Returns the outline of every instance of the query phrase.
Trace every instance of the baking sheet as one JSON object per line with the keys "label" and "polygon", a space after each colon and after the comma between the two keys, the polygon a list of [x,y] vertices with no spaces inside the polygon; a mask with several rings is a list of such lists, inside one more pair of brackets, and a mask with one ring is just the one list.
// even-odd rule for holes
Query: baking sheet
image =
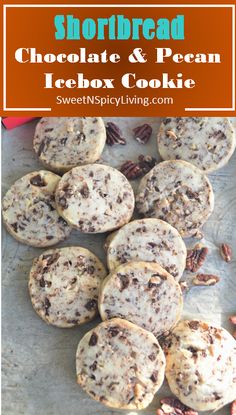
{"label": "baking sheet", "polygon": [[[84,334],[99,322],[99,318],[93,322],[74,329],[61,329],[46,325],[34,312],[30,302],[27,287],[28,274],[34,257],[38,256],[43,250],[22,245],[15,240],[3,229],[2,240],[2,347],[2,388],[2,414],[7,415],[114,415],[120,413],[135,414],[136,412],[112,410],[93,400],[76,384],[75,367],[75,355],[78,342]],[[236,152],[226,167],[209,176],[215,192],[215,210],[203,229],[206,237],[202,240],[209,248],[210,252],[202,270],[208,273],[215,273],[221,277],[220,283],[212,287],[196,287],[189,291],[185,299],[184,317],[198,317],[226,327],[232,332],[233,328],[228,322],[228,316],[236,312]],[[131,159],[135,160],[141,154],[150,154],[160,160],[157,150],[155,137],[160,124],[160,118],[108,118],[120,126],[127,141],[127,146],[106,147],[100,161],[118,168],[124,160]],[[32,150],[32,139],[36,121],[10,131],[4,130],[2,136],[2,172],[3,196],[15,180],[32,171],[42,168]],[[81,245],[91,250],[105,262],[103,244],[105,235],[84,235],[74,230],[68,240],[56,246],[64,246]],[[145,145],[137,143],[132,137],[132,128],[146,122],[153,126],[153,134],[149,143]],[[233,261],[227,265],[219,255],[218,248],[221,242],[229,243],[233,249]],[[158,404],[158,398],[170,393],[166,383],[148,408],[140,413],[154,415]],[[229,407],[226,407],[217,413],[223,415],[229,414]],[[190,245],[197,241],[189,238],[186,242]],[[138,182],[131,182],[136,188]],[[232,119],[235,129],[236,120]]]}

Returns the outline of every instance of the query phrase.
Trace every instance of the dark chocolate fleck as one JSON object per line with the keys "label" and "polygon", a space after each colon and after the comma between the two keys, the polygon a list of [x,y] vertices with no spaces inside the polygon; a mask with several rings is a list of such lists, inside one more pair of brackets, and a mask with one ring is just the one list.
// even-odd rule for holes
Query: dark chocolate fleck
{"label": "dark chocolate fleck", "polygon": [[80,194],[81,194],[83,198],[88,198],[89,196],[89,189],[87,184],[85,183],[84,182],[82,189],[81,187]]}
{"label": "dark chocolate fleck", "polygon": [[85,305],[85,308],[89,311],[98,309],[97,308],[97,300],[93,299],[89,300]]}
{"label": "dark chocolate fleck", "polygon": [[68,139],[68,137],[62,137],[64,138],[60,138],[62,139],[60,140],[62,145],[66,146],[65,145]]}
{"label": "dark chocolate fleck", "polygon": [[121,286],[120,291],[122,291],[128,287],[129,285],[129,278],[125,275],[118,273],[117,272],[117,276],[120,280],[120,284]]}
{"label": "dark chocolate fleck", "polygon": [[157,381],[158,377],[158,372],[155,370],[152,374],[150,378],[152,381],[153,382],[155,383]]}
{"label": "dark chocolate fleck", "polygon": [[97,334],[94,332],[93,332],[90,338],[89,342],[89,346],[95,346],[97,344],[98,338]]}
{"label": "dark chocolate fleck", "polygon": [[108,329],[109,336],[110,335],[112,337],[114,337],[118,335],[119,331],[120,331],[118,327],[113,327],[115,326],[111,327]]}
{"label": "dark chocolate fleck", "polygon": [[48,311],[51,306],[51,304],[48,298],[46,296],[44,304],[45,311],[45,315],[49,315],[49,312]]}
{"label": "dark chocolate fleck", "polygon": [[43,178],[42,178],[40,174],[38,174],[34,176],[30,179],[30,183],[35,186],[42,187],[46,186],[47,184]]}
{"label": "dark chocolate fleck", "polygon": [[18,231],[18,225],[16,221],[15,223],[11,224],[11,226],[16,234]]}
{"label": "dark chocolate fleck", "polygon": [[95,360],[92,365],[89,366],[89,368],[93,371],[95,371],[97,368],[97,361]]}

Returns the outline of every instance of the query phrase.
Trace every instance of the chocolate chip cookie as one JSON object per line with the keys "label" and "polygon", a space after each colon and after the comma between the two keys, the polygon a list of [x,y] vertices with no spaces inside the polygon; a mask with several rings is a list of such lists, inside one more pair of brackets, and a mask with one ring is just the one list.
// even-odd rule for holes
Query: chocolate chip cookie
{"label": "chocolate chip cookie", "polygon": [[48,118],[42,118],[37,125],[36,128],[33,144],[34,149],[41,162],[50,169],[57,171],[67,171],[76,166],[93,163],[99,159],[102,153],[106,140],[106,133],[104,124],[102,118],[98,117],[50,117]]}
{"label": "chocolate chip cookie", "polygon": [[179,322],[165,342],[166,348],[166,358],[167,362],[166,373],[167,380],[172,391],[184,404],[198,411],[215,411],[234,400],[236,395],[236,341],[225,329],[212,326],[202,321],[196,320],[191,321],[186,320]]}
{"label": "chocolate chip cookie", "polygon": [[77,167],[66,173],[59,182],[56,192],[56,201],[58,210],[65,220],[75,228],[86,233],[100,233],[116,229],[130,221],[134,207],[134,196],[132,188],[126,177],[113,167],[97,164]]}
{"label": "chocolate chip cookie", "polygon": [[182,237],[186,237],[193,236],[202,226],[206,221],[212,212],[214,207],[214,196],[211,184],[207,177],[198,168],[187,162],[182,160],[171,160],[160,163],[156,166],[141,180],[136,199],[136,204],[138,211],[146,217],[155,217],[163,220],[167,222],[177,229]]}
{"label": "chocolate chip cookie", "polygon": [[164,160],[182,159],[191,163],[203,171],[207,173],[211,172],[224,166],[229,160],[235,149],[236,142],[234,130],[229,119],[216,117],[179,117],[175,118],[165,118],[160,127],[157,140],[159,153]]}
{"label": "chocolate chip cookie", "polygon": [[90,331],[83,337],[78,346],[76,360],[77,381],[86,392],[94,399],[112,408],[127,409],[142,409],[148,406],[151,402],[155,394],[161,386],[164,380],[165,358],[157,340],[153,334],[125,320],[116,318],[102,323]]}
{"label": "chocolate chip cookie", "polygon": [[30,173],[22,177],[14,183],[3,198],[2,206],[3,220],[8,232],[17,240],[25,244],[37,247],[47,247],[55,244],[69,236],[71,228],[63,218],[58,213],[56,209],[55,198],[55,190],[60,178],[60,177],[53,173],[48,171],[41,170]]}
{"label": "chocolate chip cookie", "polygon": [[144,262],[129,262],[129,263],[121,265],[114,271],[106,277],[102,283],[99,298],[99,311],[103,321],[115,317],[123,318],[151,332],[157,337],[170,330],[180,318],[183,306],[182,292],[179,285],[174,278],[156,263]]}
{"label": "chocolate chip cookie", "polygon": [[67,247],[58,249],[48,250],[34,260],[29,277],[29,289],[32,305],[39,316],[46,322],[55,326],[64,328],[76,326],[91,320],[97,315],[98,309],[97,305],[99,288],[102,280],[107,275],[104,267],[100,260],[90,251],[81,247]]}
{"label": "chocolate chip cookie", "polygon": [[140,261],[157,262],[178,281],[181,277],[185,268],[186,262],[186,247],[178,231],[166,222],[154,218],[152,219],[147,219],[135,220],[125,225],[113,234],[109,236],[106,242],[107,258],[108,267],[111,271],[121,264],[132,261]]}

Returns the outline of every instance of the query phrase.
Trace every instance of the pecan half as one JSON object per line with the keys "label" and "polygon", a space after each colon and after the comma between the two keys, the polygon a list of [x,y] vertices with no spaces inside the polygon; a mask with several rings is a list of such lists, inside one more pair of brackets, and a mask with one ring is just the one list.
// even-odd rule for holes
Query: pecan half
{"label": "pecan half", "polygon": [[218,281],[219,283],[220,278],[218,276],[211,274],[197,274],[194,278],[192,282],[194,286],[210,286],[215,285]]}
{"label": "pecan half", "polygon": [[144,156],[145,155],[140,155],[138,158],[138,163],[140,167],[142,170],[143,174],[145,174],[147,173],[156,165],[157,161],[154,157],[148,155]]}
{"label": "pecan half", "polygon": [[230,246],[228,244],[224,243],[222,245],[221,243],[220,249],[220,253],[225,262],[230,262],[232,258],[232,250]]}
{"label": "pecan half", "polygon": [[177,398],[171,397],[167,397],[160,400],[161,405],[161,409],[157,409],[157,415],[198,415],[198,412],[195,411],[189,407],[180,402]]}
{"label": "pecan half", "polygon": [[138,163],[136,163],[130,160],[129,160],[125,162],[124,162],[120,168],[121,173],[123,173],[129,180],[133,180],[141,176],[142,176],[143,172]]}
{"label": "pecan half", "polygon": [[118,144],[124,145],[126,144],[126,140],[122,137],[122,134],[120,129],[116,124],[112,122],[108,122],[106,126],[106,135],[107,133],[106,144],[107,144],[111,146]]}
{"label": "pecan half", "polygon": [[231,405],[231,415],[236,415],[236,400],[234,400]]}
{"label": "pecan half", "polygon": [[152,133],[152,127],[148,124],[144,124],[142,125],[137,127],[133,129],[135,139],[140,143],[142,144],[146,144],[150,138]]}
{"label": "pecan half", "polygon": [[208,253],[208,248],[200,244],[197,244],[196,246],[191,249],[187,250],[186,266],[186,270],[188,270],[192,272],[196,272],[203,264],[205,260]]}

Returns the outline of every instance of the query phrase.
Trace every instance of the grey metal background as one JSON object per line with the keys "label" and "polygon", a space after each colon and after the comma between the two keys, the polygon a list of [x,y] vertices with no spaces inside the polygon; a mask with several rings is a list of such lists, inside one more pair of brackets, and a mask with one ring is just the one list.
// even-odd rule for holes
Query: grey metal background
{"label": "grey metal background", "polygon": [[[88,397],[76,383],[75,368],[75,359],[76,347],[83,334],[99,322],[99,318],[93,322],[74,329],[60,329],[48,326],[36,315],[31,306],[27,288],[28,275],[33,258],[39,255],[43,250],[25,246],[17,242],[3,228],[2,257],[2,321],[3,377],[2,414],[7,415],[114,415],[121,412],[107,408]],[[205,238],[203,242],[209,247],[210,252],[202,271],[218,274],[221,278],[220,283],[213,287],[192,288],[185,298],[184,317],[194,316],[222,325],[232,332],[233,328],[228,322],[228,316],[236,311],[236,153],[227,166],[209,176],[215,192],[215,207],[214,212],[204,227]],[[118,168],[124,160],[137,158],[139,154],[151,154],[159,159],[156,146],[156,135],[160,122],[160,118],[115,118],[109,119],[119,124],[127,140],[127,146],[106,147],[101,161]],[[32,139],[36,122],[31,123],[10,131],[3,131],[2,140],[2,173],[3,195],[15,180],[27,173],[42,168],[32,150]],[[105,262],[105,257],[103,249],[104,235],[83,235],[74,230],[69,239],[58,246],[67,246],[80,245],[90,249]],[[148,145],[138,144],[132,137],[132,128],[145,122],[153,126],[153,135]],[[226,264],[219,255],[218,248],[221,242],[228,242],[233,248],[234,254],[232,263]],[[158,405],[158,398],[170,392],[165,384],[152,403],[143,413],[153,415]],[[229,414],[229,408],[223,408],[218,415]],[[188,240],[186,244],[193,244],[195,240]],[[234,128],[236,123],[233,118]]]}

